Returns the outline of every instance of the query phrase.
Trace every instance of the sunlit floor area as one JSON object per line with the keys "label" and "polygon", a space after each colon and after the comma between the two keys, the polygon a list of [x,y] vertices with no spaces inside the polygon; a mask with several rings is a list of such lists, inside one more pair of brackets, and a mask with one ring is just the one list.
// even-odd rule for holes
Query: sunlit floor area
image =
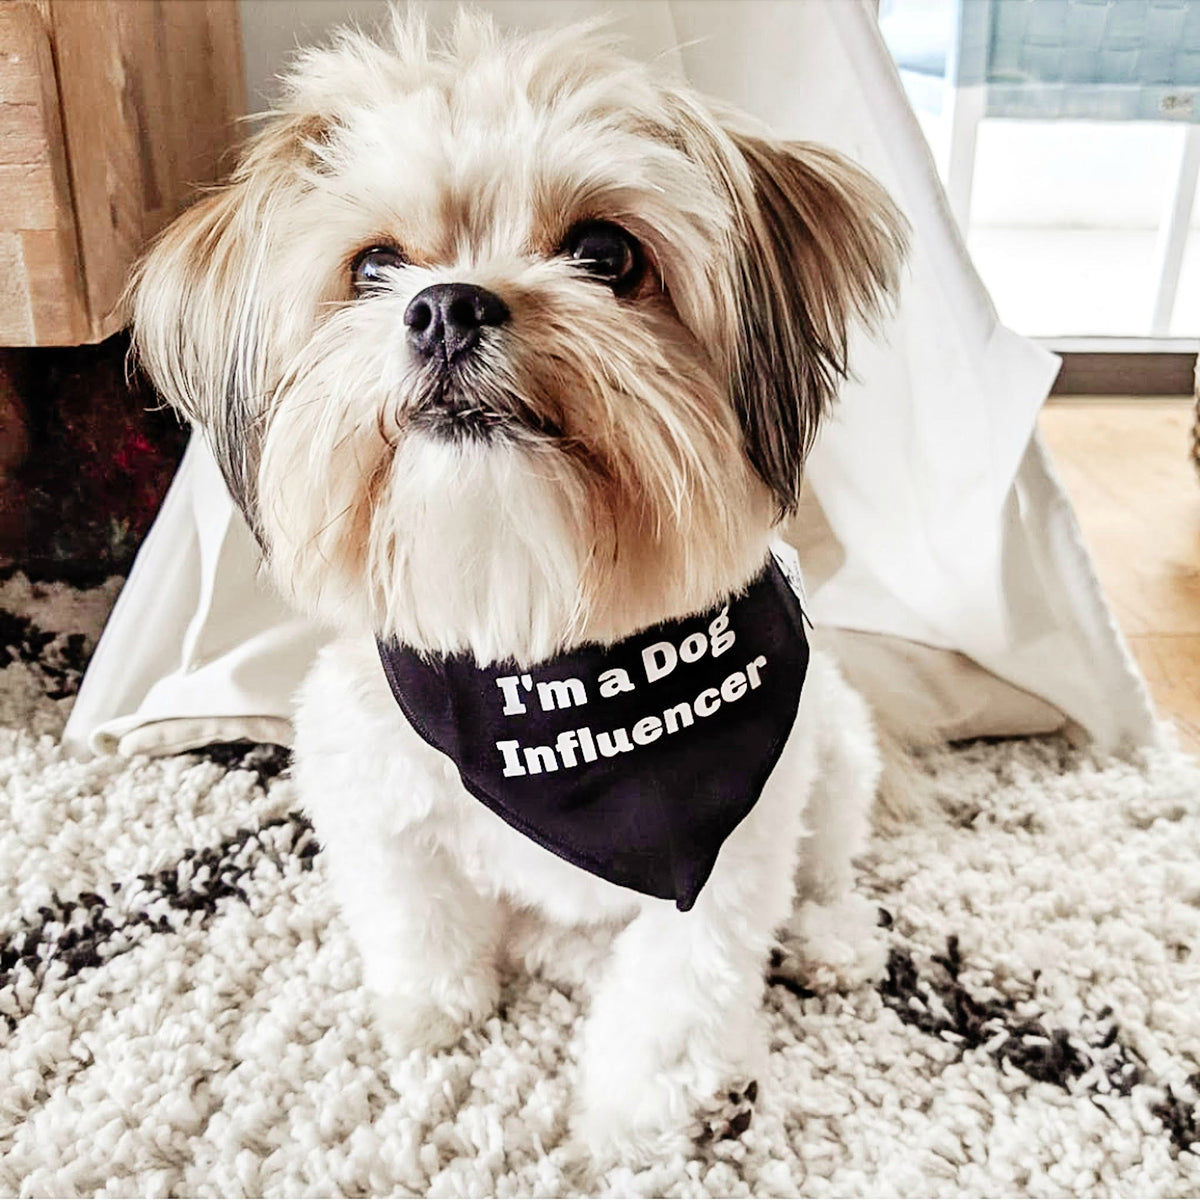
{"label": "sunlit floor area", "polygon": [[1200,481],[1189,455],[1194,408],[1191,400],[1095,399],[1051,400],[1041,415],[1040,427],[1071,498],[1110,603],[1147,678],[1161,714],[1176,722],[1184,748],[1200,756]]}

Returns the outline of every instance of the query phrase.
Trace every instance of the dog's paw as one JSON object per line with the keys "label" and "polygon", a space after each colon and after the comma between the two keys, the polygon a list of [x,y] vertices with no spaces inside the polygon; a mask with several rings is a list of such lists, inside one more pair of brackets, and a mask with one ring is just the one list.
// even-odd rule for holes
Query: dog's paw
{"label": "dog's paw", "polygon": [[707,1148],[719,1156],[732,1152],[752,1122],[755,1101],[758,1096],[758,1083],[753,1079],[743,1085],[733,1088],[700,1110],[690,1131],[693,1144],[702,1150]]}
{"label": "dog's paw", "polygon": [[639,1167],[677,1157],[685,1159],[700,1156],[737,1157],[742,1148],[741,1138],[752,1123],[754,1104],[758,1097],[758,1082],[746,1075],[729,1074],[731,1082],[718,1089],[710,1069],[696,1070],[686,1059],[642,1076],[602,1096],[584,1091],[571,1126],[574,1143],[586,1148],[593,1165],[602,1169],[615,1165]]}
{"label": "dog's paw", "polygon": [[676,1157],[684,1159],[697,1157],[736,1158],[745,1151],[741,1138],[751,1125],[758,1088],[757,1081],[750,1079],[694,1106],[682,1117],[674,1104],[653,1115],[641,1104],[639,1113],[583,1109],[572,1120],[570,1145],[575,1156],[588,1161],[594,1169],[602,1171],[618,1165],[635,1169]]}
{"label": "dog's paw", "polygon": [[615,1167],[622,1167],[637,1171],[654,1165],[672,1161],[682,1162],[698,1154],[696,1135],[701,1131],[701,1124],[682,1120],[661,1125],[653,1122],[634,1122],[618,1118],[606,1121],[593,1112],[581,1112],[570,1123],[570,1143],[577,1156],[586,1161],[593,1172],[601,1174]]}
{"label": "dog's paw", "polygon": [[373,993],[377,1026],[385,1053],[390,1058],[402,1058],[414,1052],[432,1054],[447,1049],[457,1043],[465,1030],[481,1024],[495,1009],[499,992],[497,978],[488,975],[456,981],[454,988],[440,988],[439,1004],[425,995],[403,992]]}
{"label": "dog's paw", "polygon": [[772,961],[772,973],[793,981],[814,992],[851,991],[876,982],[884,976],[887,958],[886,936],[878,925],[878,908],[863,897],[850,893],[829,904],[806,902],[799,906],[780,936],[778,951]]}
{"label": "dog's paw", "polygon": [[375,996],[374,1003],[378,1033],[386,1056],[395,1059],[404,1058],[414,1052],[433,1054],[448,1048],[459,1040],[468,1023],[433,1004],[418,1001],[408,996]]}

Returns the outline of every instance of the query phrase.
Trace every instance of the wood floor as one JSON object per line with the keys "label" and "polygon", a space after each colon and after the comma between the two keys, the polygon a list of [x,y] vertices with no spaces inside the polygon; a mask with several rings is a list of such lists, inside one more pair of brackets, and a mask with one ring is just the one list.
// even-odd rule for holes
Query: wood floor
{"label": "wood floor", "polygon": [[1176,722],[1184,747],[1200,756],[1200,482],[1189,456],[1194,405],[1188,400],[1055,399],[1044,409],[1039,425],[1072,500],[1110,603],[1148,680],[1160,712]]}

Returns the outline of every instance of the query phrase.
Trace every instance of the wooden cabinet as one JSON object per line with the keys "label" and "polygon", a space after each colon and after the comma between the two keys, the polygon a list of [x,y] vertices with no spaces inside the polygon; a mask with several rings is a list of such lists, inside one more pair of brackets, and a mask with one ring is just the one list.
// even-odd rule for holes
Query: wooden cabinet
{"label": "wooden cabinet", "polygon": [[236,136],[235,121],[245,112],[237,0],[0,0],[0,346],[70,345],[100,341],[121,327],[120,301],[127,273],[147,241],[181,209],[196,187],[218,178],[229,165],[227,153]]}

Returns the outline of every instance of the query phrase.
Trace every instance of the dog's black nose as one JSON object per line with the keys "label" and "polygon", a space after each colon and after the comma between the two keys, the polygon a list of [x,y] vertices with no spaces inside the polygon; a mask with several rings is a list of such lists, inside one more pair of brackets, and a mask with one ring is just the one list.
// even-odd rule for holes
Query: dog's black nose
{"label": "dog's black nose", "polygon": [[432,285],[419,292],[408,305],[404,317],[411,345],[424,358],[442,357],[448,363],[478,344],[481,327],[502,325],[510,316],[508,307],[499,296],[481,287],[460,283]]}

